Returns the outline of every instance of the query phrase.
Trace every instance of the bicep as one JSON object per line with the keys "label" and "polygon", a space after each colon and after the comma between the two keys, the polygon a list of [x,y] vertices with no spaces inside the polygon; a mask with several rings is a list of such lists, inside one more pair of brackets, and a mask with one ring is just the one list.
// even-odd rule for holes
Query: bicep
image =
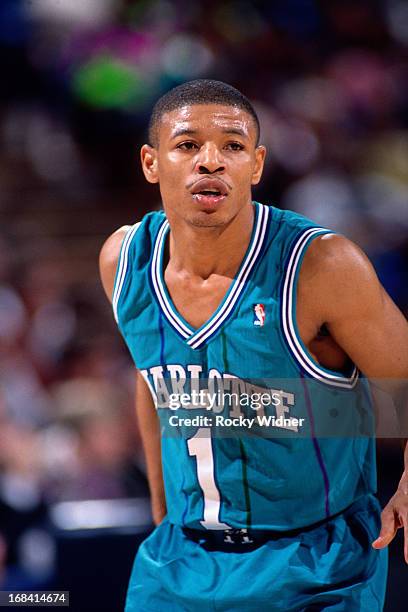
{"label": "bicep", "polygon": [[318,274],[318,291],[322,298],[320,302],[321,316],[335,340],[364,374],[372,378],[408,378],[408,322],[381,285],[374,269],[367,257],[357,246],[343,237],[336,236],[329,240],[321,241],[320,247],[322,256],[321,265],[322,272]]}
{"label": "bicep", "polygon": [[364,297],[357,292],[354,306],[336,314],[328,324],[330,332],[338,343],[346,352],[361,371],[366,375],[372,378],[408,378],[408,326],[407,321],[380,284],[370,296]]}

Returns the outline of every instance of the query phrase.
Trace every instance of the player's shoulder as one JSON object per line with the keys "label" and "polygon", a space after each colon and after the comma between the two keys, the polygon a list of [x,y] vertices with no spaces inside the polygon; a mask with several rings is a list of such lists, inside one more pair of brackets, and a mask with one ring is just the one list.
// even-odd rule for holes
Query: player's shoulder
{"label": "player's shoulder", "polygon": [[273,206],[269,206],[273,220],[285,231],[289,238],[293,235],[294,242],[289,244],[292,249],[294,244],[299,243],[309,248],[305,249],[307,258],[320,264],[324,263],[331,264],[336,258],[345,259],[354,258],[363,252],[353,242],[331,228],[322,225],[316,221],[292,210],[284,209],[280,209]]}
{"label": "player's shoulder", "polygon": [[294,232],[298,233],[308,229],[330,229],[321,225],[320,223],[313,219],[309,218],[302,214],[291,210],[286,209],[282,210],[271,207],[274,212],[274,217],[278,219],[282,226],[294,231]]}
{"label": "player's shoulder", "polygon": [[283,235],[288,246],[290,246],[292,237],[295,239],[301,236],[305,232],[311,230],[328,230],[328,228],[322,227],[318,222],[292,210],[282,209],[272,205],[268,205],[269,212],[269,216],[271,220],[271,224],[274,233],[277,232]]}
{"label": "player's shoulder", "polygon": [[361,280],[372,278],[374,273],[371,263],[366,255],[359,246],[345,236],[328,227],[323,226],[314,220],[292,210],[281,210],[274,208],[273,216],[283,229],[285,234],[287,247],[290,254],[297,253],[304,248],[304,255],[301,267],[301,277],[309,282],[312,278],[314,282],[320,281],[333,283],[348,280],[353,283],[357,279]]}
{"label": "player's shoulder", "polygon": [[117,261],[119,257],[122,246],[125,240],[129,241],[138,233],[142,233],[142,227],[149,228],[149,229],[164,219],[164,213],[161,211],[152,211],[143,216],[141,220],[133,224],[124,225],[115,230],[104,242],[100,252],[100,256],[103,261]]}
{"label": "player's shoulder", "polygon": [[332,293],[341,295],[342,293],[355,292],[373,284],[377,285],[377,277],[371,262],[361,248],[345,236],[340,234],[331,233],[320,235],[315,238],[306,252],[301,270],[301,282],[306,283],[311,289],[319,287],[323,288],[327,291],[330,287]]}
{"label": "player's shoulder", "polygon": [[104,242],[100,251],[99,258],[99,269],[102,283],[105,293],[110,301],[112,297],[115,276],[120,252],[124,240],[129,231],[132,226],[128,225],[124,225],[113,232]]}
{"label": "player's shoulder", "polygon": [[147,233],[150,234],[155,231],[155,227],[163,221],[164,217],[164,213],[160,211],[154,211],[147,214],[139,221],[133,224],[128,225],[124,225],[115,230],[104,242],[100,251],[99,258],[99,266],[101,279],[105,292],[110,300],[112,295],[117,268],[123,249],[128,250],[130,246],[135,244],[135,236]]}
{"label": "player's shoulder", "polygon": [[108,261],[118,259],[119,253],[124,239],[126,235],[132,227],[132,225],[123,225],[110,234],[103,244],[100,253],[100,259]]}
{"label": "player's shoulder", "polygon": [[318,235],[312,242],[306,254],[305,261],[325,272],[331,273],[336,270],[349,270],[366,266],[368,262],[368,258],[359,246],[345,236],[334,232]]}
{"label": "player's shoulder", "polygon": [[268,206],[270,223],[269,235],[270,251],[274,256],[278,258],[285,273],[290,274],[293,266],[297,264],[300,258],[308,248],[310,246],[310,242],[320,234],[331,232],[330,228],[323,227],[317,222],[298,213],[293,211],[272,206]]}

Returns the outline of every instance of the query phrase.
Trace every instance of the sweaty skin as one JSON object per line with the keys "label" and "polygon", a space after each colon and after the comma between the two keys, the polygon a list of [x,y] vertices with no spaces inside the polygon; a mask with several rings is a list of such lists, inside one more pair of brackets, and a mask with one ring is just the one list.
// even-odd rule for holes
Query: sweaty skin
{"label": "sweaty skin", "polygon": [[[171,228],[168,260],[165,271],[165,281],[177,311],[196,329],[210,318],[225,295],[248,247],[253,223],[251,187],[260,181],[265,157],[265,148],[256,144],[257,135],[252,117],[244,110],[230,106],[206,104],[187,106],[165,114],[159,127],[156,146],[144,145],[141,150],[142,167],[147,181],[159,184],[164,209]],[[408,323],[381,286],[370,262],[358,247],[342,236],[328,235],[316,238],[306,252],[299,276],[298,290],[297,323],[302,340],[312,355],[323,366],[341,371],[351,359],[365,375],[373,378],[408,379]],[[398,528],[403,526],[405,533],[405,559],[408,564],[408,452],[406,452],[404,472],[397,490],[382,513],[382,527],[380,536],[372,545],[377,548],[388,546]],[[154,517],[158,523],[165,514],[163,487],[158,457],[160,447],[158,428],[151,427],[143,437],[151,488]],[[119,251],[127,228],[120,228],[108,239],[101,250],[100,265],[102,282],[107,296],[111,299]],[[138,403],[144,423],[153,418],[154,410],[149,391],[145,388]],[[222,198],[196,194],[201,182],[209,178],[222,192]],[[140,386],[146,386],[140,377]]]}

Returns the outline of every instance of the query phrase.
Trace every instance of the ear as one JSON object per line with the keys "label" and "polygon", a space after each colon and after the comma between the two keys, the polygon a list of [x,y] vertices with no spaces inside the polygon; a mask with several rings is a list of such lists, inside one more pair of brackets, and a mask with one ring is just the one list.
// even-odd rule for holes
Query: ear
{"label": "ear", "polygon": [[262,145],[258,145],[255,150],[255,164],[254,171],[252,177],[251,184],[254,185],[258,184],[261,178],[263,170],[266,154],[266,148]]}
{"label": "ear", "polygon": [[159,183],[158,170],[157,150],[151,146],[145,143],[142,147],[140,152],[142,167],[146,180],[151,183]]}

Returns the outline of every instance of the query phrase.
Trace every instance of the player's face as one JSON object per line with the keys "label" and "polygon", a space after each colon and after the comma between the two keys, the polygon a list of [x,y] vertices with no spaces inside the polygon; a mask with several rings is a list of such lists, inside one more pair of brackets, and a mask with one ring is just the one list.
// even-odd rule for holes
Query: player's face
{"label": "player's face", "polygon": [[251,186],[258,183],[261,177],[266,149],[256,145],[257,132],[253,118],[245,110],[225,105],[207,104],[186,106],[163,115],[158,131],[158,144],[155,149],[146,145],[142,148],[142,160],[144,172],[148,182],[159,182],[163,204],[167,214],[171,213],[181,217],[190,224],[197,226],[217,227],[229,222],[245,206],[251,202]]}

